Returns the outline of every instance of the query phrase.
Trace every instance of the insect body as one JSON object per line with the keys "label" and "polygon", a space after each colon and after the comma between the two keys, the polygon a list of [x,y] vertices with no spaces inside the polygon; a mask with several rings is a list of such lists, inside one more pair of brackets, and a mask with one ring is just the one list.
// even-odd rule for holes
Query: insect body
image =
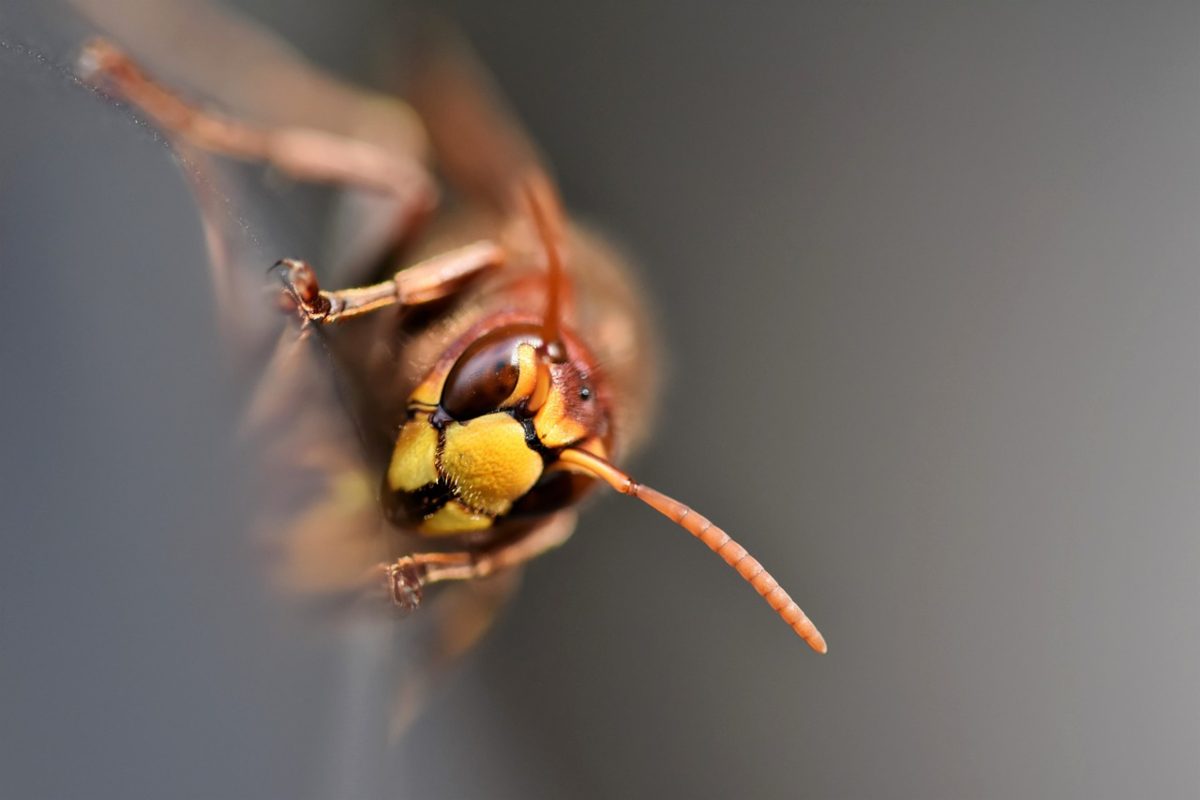
{"label": "insect body", "polygon": [[[719,527],[683,504],[635,481],[614,465],[644,436],[653,392],[653,336],[639,295],[617,255],[600,239],[564,220],[552,182],[519,127],[497,106],[468,58],[454,54],[433,59],[410,97],[426,126],[439,167],[464,199],[463,210],[435,217],[425,238],[426,257],[381,281],[353,289],[323,290],[311,266],[289,259],[275,265],[288,308],[300,321],[303,335],[322,337],[339,362],[361,442],[355,474],[367,476],[375,502],[339,506],[338,514],[311,515],[297,542],[355,526],[373,543],[360,552],[379,561],[349,583],[380,582],[398,607],[416,609],[430,583],[472,581],[510,571],[568,538],[574,526],[574,507],[598,483],[641,500],[697,537],[733,567],[812,648],[826,652],[823,636],[765,569]],[[412,240],[417,221],[431,216],[435,185],[421,159],[310,129],[259,129],[190,105],[148,78],[127,56],[107,42],[93,42],[83,58],[93,82],[137,105],[177,142],[230,156],[265,161],[297,177],[350,184],[395,196],[402,220],[392,250]],[[332,437],[296,418],[296,438]]]}

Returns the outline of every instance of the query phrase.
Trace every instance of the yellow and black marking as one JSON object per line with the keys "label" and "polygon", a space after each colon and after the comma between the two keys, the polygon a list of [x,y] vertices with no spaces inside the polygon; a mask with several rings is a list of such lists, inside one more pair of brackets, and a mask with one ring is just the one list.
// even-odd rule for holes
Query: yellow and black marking
{"label": "yellow and black marking", "polygon": [[[549,447],[539,435],[536,417],[524,416],[522,408],[505,409],[464,422],[448,419],[445,415],[414,408],[398,437],[384,485],[392,514],[416,525],[418,532],[430,536],[456,535],[486,530],[503,518],[547,513],[572,505],[592,484],[594,480],[556,466],[561,448],[578,440]],[[601,456],[605,449],[598,439],[579,444]]]}
{"label": "yellow and black marking", "polygon": [[454,535],[487,530],[506,517],[546,513],[571,504],[593,483],[589,477],[572,473],[558,463],[560,450],[568,446],[582,447],[602,457],[606,456],[602,433],[607,430],[607,417],[593,397],[584,363],[545,353],[539,325],[522,322],[486,330],[470,340],[455,358],[444,358],[409,397],[408,419],[399,431],[385,479],[386,506],[396,521],[415,526],[418,532],[430,536]]}

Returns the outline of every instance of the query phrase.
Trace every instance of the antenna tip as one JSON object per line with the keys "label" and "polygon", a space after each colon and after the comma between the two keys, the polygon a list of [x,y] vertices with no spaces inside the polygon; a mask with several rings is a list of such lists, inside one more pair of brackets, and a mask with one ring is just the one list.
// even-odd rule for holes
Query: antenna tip
{"label": "antenna tip", "polygon": [[808,629],[803,631],[798,630],[796,631],[813,650],[819,654],[824,655],[828,653],[828,647],[826,641],[822,634],[813,626],[809,623]]}

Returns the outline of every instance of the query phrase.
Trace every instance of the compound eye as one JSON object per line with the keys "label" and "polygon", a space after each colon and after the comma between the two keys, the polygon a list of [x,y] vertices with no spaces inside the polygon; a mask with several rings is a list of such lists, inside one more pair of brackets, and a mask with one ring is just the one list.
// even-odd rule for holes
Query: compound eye
{"label": "compound eye", "polygon": [[495,330],[475,341],[464,351],[448,374],[442,393],[441,404],[444,411],[456,420],[465,421],[497,410],[516,388],[520,374],[518,363],[518,346],[526,342],[538,348],[541,344],[540,329],[532,325],[516,325]]}

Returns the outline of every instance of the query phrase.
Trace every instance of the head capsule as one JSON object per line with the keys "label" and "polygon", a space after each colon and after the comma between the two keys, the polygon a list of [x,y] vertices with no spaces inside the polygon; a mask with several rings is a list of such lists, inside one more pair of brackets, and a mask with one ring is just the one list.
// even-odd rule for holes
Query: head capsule
{"label": "head capsule", "polygon": [[407,421],[400,429],[384,481],[385,506],[394,519],[429,535],[452,535],[487,530],[503,519],[550,512],[573,504],[594,482],[593,478],[573,472],[557,462],[562,448],[573,446],[606,458],[611,434],[606,396],[596,377],[589,351],[568,331],[560,331],[557,340],[547,343],[544,324],[533,318],[501,318],[476,327],[446,353],[409,398]]}

